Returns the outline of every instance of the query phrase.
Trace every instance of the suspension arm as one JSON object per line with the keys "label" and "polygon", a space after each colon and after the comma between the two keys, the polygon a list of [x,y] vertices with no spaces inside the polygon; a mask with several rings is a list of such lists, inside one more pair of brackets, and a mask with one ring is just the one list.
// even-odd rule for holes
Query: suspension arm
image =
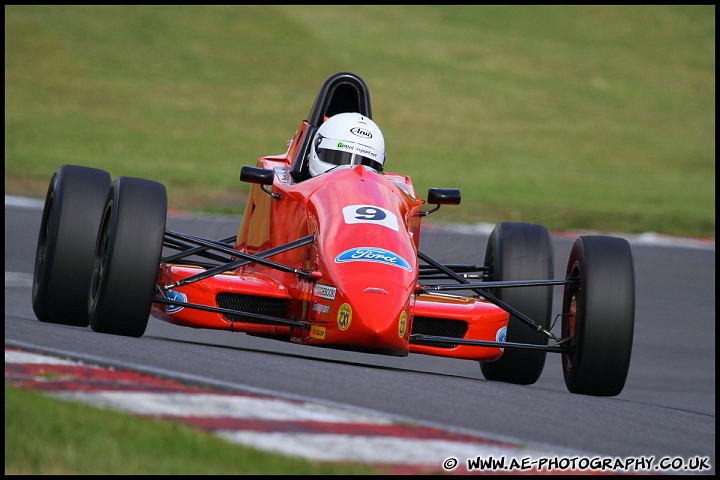
{"label": "suspension arm", "polygon": [[542,333],[549,338],[558,341],[557,337],[552,333],[526,315],[507,304],[496,297],[490,294],[483,288],[474,286],[468,288],[468,285],[472,285],[471,282],[419,251],[417,256],[427,263],[444,272],[451,278],[464,285],[465,289],[469,289],[511,314],[515,316],[532,328],[537,332]]}
{"label": "suspension arm", "polygon": [[[161,259],[161,263],[172,263],[182,258],[208,250],[208,247],[202,246],[189,247],[185,245],[177,244],[169,246],[172,248],[178,248],[176,249],[187,248],[177,253]],[[236,240],[236,235],[234,235],[220,240],[215,243],[224,244],[223,246],[229,246],[228,242]]]}
{"label": "suspension arm", "polygon": [[[299,269],[265,259],[257,255],[253,255],[242,252],[233,248],[223,246],[211,241],[189,235],[181,234],[176,232],[166,231],[165,234],[172,238],[177,238],[187,242],[205,246],[212,250],[216,250],[235,257],[239,257],[247,260],[251,263],[256,263],[282,271],[292,273],[297,276],[309,279],[318,279],[318,272]],[[299,244],[292,247],[292,248],[309,243],[314,239],[314,235],[309,235],[298,240]]]}
{"label": "suspension arm", "polygon": [[[205,279],[224,272],[229,271],[254,262],[264,264],[266,262],[272,265],[282,265],[284,271],[300,271],[274,262],[263,260],[267,257],[281,253],[311,243],[314,238],[313,234],[277,247],[267,250],[256,255],[245,254],[234,249],[230,249],[236,254],[241,254],[242,258],[207,270],[198,274],[187,277],[162,288],[163,291],[185,285]],[[311,271],[308,275],[312,275]]]}
{"label": "suspension arm", "polygon": [[269,316],[248,312],[240,311],[218,307],[214,307],[206,305],[184,302],[177,301],[164,298],[157,297],[153,299],[153,303],[158,303],[168,305],[174,305],[186,308],[206,311],[228,315],[244,316],[266,321],[272,323],[287,325],[292,327],[305,328],[310,328],[311,324],[308,322]]}
{"label": "suspension arm", "polygon": [[420,334],[413,334],[408,337],[412,340],[433,343],[449,343],[461,345],[491,347],[508,348],[529,349],[540,350],[559,353],[571,353],[574,348],[570,345],[559,343],[555,345],[548,345],[530,344],[507,342],[499,342],[467,339],[448,337],[436,336]]}

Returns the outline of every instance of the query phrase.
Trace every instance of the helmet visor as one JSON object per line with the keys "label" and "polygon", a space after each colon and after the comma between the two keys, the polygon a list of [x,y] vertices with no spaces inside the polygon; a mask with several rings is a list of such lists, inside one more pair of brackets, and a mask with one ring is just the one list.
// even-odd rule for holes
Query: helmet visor
{"label": "helmet visor", "polygon": [[315,146],[316,156],[323,162],[338,166],[343,165],[365,165],[379,172],[383,172],[383,167],[385,154],[371,147],[350,141],[337,140],[320,136]]}

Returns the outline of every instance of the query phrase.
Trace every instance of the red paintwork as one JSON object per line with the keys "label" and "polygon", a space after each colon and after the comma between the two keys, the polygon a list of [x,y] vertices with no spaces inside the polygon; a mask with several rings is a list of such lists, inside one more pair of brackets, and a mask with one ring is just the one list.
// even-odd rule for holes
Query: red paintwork
{"label": "red paintwork", "polygon": [[[164,305],[154,303],[152,312],[155,317],[174,324],[198,328],[219,329],[259,334],[309,345],[333,347],[403,356],[410,352],[483,361],[496,360],[503,352],[496,347],[458,346],[453,348],[408,344],[414,316],[466,321],[469,328],[464,338],[495,341],[498,330],[507,325],[509,314],[489,302],[462,297],[417,295],[418,271],[417,249],[420,241],[421,206],[425,203],[415,192],[410,178],[392,173],[379,174],[359,167],[336,169],[320,176],[296,183],[287,172],[309,124],[303,121],[285,155],[259,158],[256,166],[276,171],[271,191],[282,196],[279,200],[271,197],[257,185],[252,186],[235,248],[243,252],[255,254],[311,234],[315,235],[314,243],[273,256],[270,260],[297,268],[318,271],[322,275],[317,283],[298,279],[292,274],[254,263],[231,272],[175,289],[187,295],[187,302],[215,306],[217,292],[227,292],[289,300],[291,317],[312,323],[311,329],[232,321],[220,314],[185,308],[169,315]],[[336,262],[338,256],[350,249],[359,247],[381,248],[406,260],[409,270],[394,264],[363,261]],[[201,268],[162,264],[157,281],[163,286],[199,272]],[[386,212],[385,222],[376,221],[378,209],[352,210],[348,224],[342,210],[349,206],[379,207]],[[323,286],[334,287],[335,299],[322,298],[318,291]],[[394,260],[390,253],[385,255],[387,261]],[[391,221],[394,215],[397,225]]]}

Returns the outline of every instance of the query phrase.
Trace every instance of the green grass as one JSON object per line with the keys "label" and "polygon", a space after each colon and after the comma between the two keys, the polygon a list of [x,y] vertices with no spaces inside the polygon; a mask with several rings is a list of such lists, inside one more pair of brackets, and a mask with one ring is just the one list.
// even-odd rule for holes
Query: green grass
{"label": "green grass", "polygon": [[458,187],[463,193],[463,203],[435,215],[432,220],[470,222],[516,220],[542,223],[553,229],[577,228],[634,233],[648,231],[715,238],[715,6],[261,6],[21,6],[5,6],[5,192],[43,198],[50,177],[59,165],[70,163],[100,167],[114,174],[152,178],[167,185],[171,208],[242,214],[249,186],[238,181],[240,167],[264,155],[283,153],[296,128],[307,115],[323,80],[337,71],[357,72],[370,87],[374,117],[386,135],[388,171],[409,175],[422,196],[429,187]]}
{"label": "green grass", "polygon": [[5,475],[94,475],[98,474],[153,475],[286,475],[319,475],[382,474],[384,470],[367,465],[348,463],[327,463],[283,456],[228,442],[210,433],[178,423],[137,417],[111,410],[90,407],[81,403],[56,399],[39,392],[14,388],[5,382]]}

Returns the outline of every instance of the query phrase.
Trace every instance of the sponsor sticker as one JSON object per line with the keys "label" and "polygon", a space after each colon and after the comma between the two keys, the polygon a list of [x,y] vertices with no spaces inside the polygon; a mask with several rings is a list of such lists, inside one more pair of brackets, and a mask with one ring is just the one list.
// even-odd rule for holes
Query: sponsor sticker
{"label": "sponsor sticker", "polygon": [[343,213],[345,224],[374,224],[383,226],[391,229],[395,231],[399,231],[399,226],[397,218],[392,212],[379,206],[367,205],[350,205],[343,208]]}
{"label": "sponsor sticker", "polygon": [[321,304],[319,302],[315,301],[314,300],[312,310],[320,314],[325,314],[329,312],[329,305]]}
{"label": "sponsor sticker", "polygon": [[352,134],[356,135],[356,136],[368,139],[374,138],[373,137],[372,133],[368,130],[364,128],[360,127],[355,127],[350,130]]}
{"label": "sponsor sticker", "polygon": [[334,300],[336,296],[336,287],[334,287],[327,285],[316,283],[314,287],[314,296],[330,300]]}
{"label": "sponsor sticker", "polygon": [[385,249],[374,247],[355,247],[347,250],[338,255],[335,260],[335,263],[357,262],[368,262],[379,263],[394,266],[410,272],[412,271],[410,264],[403,258],[399,255]]}
{"label": "sponsor sticker", "polygon": [[337,318],[338,327],[343,331],[348,329],[351,323],[352,319],[352,310],[348,303],[343,303],[340,307],[338,311]]}
{"label": "sponsor sticker", "polygon": [[324,340],[325,336],[326,329],[325,327],[317,326],[313,326],[310,330],[310,337],[316,339]]}
{"label": "sponsor sticker", "polygon": [[354,141],[342,141],[329,138],[323,138],[317,147],[320,149],[330,149],[344,152],[348,152],[353,154],[367,157],[380,163],[383,163],[386,154],[369,146],[360,144]]}
{"label": "sponsor sticker", "polygon": [[[503,327],[497,331],[496,336],[496,341],[499,342],[505,342],[506,340],[506,333],[507,327]],[[504,352],[504,347],[500,349]]]}
{"label": "sponsor sticker", "polygon": [[399,337],[403,338],[406,332],[407,326],[407,315],[405,311],[403,311],[400,316],[398,325],[398,329]]}
{"label": "sponsor sticker", "polygon": [[[184,293],[170,289],[167,293],[167,299],[187,303],[187,297]],[[166,303],[165,307],[166,313],[170,314],[174,314],[180,311],[185,308],[183,306],[175,305],[167,305]]]}

